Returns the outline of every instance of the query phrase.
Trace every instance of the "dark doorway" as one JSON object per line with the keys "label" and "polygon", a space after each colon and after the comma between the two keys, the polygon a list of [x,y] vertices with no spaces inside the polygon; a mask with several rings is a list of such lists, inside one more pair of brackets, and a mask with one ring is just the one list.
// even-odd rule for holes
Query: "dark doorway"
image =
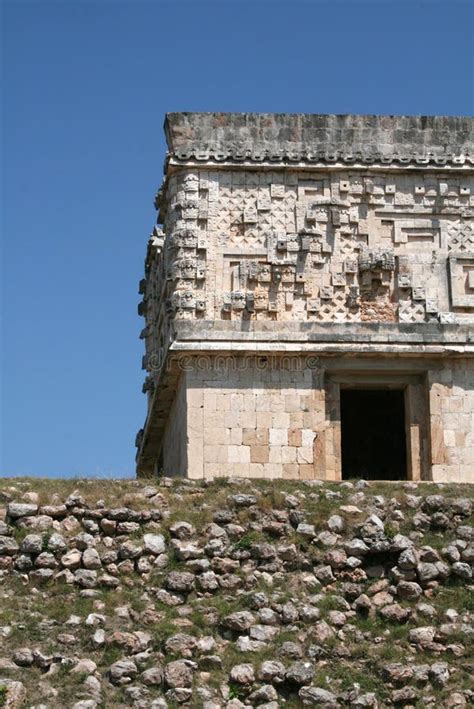
{"label": "dark doorway", "polygon": [[404,392],[400,390],[381,390],[341,389],[342,479],[359,478],[378,480],[395,480],[406,479],[407,473]]}

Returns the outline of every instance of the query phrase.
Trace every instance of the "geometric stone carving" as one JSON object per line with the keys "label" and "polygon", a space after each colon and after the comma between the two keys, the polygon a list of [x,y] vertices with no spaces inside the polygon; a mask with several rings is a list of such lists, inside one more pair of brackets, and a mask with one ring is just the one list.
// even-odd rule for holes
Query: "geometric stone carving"
{"label": "geometric stone carving", "polygon": [[400,274],[398,277],[398,287],[401,289],[407,289],[411,288],[411,276],[408,274]]}
{"label": "geometric stone carving", "polygon": [[[139,286],[144,299],[139,309],[154,333],[162,302],[168,316],[191,319],[206,317],[231,320],[317,320],[329,322],[394,321],[415,322],[437,319],[439,310],[449,309],[448,274],[441,283],[442,265],[449,253],[473,253],[472,215],[468,210],[469,195],[473,192],[466,176],[462,187],[437,177],[391,173],[368,176],[345,171],[336,178],[319,169],[317,177],[295,167],[277,180],[274,173],[237,166],[199,173],[199,168],[177,172],[163,193],[160,208],[167,235],[155,226],[147,252],[146,277]],[[473,288],[468,260],[463,267],[453,265],[452,303],[457,307],[471,308]],[[147,349],[153,345],[153,337],[147,339]]]}
{"label": "geometric stone carving", "polygon": [[196,304],[196,300],[194,292],[188,290],[184,291],[175,291],[172,296],[171,302],[173,307],[177,309],[194,309]]}
{"label": "geometric stone carving", "polygon": [[[440,231],[439,226],[439,220],[412,219],[410,220],[395,220],[394,227],[394,243],[399,244],[407,244],[419,242],[423,245],[431,242],[435,247],[440,245],[439,236]],[[420,194],[418,193],[415,187],[415,193]]]}
{"label": "geometric stone carving", "polygon": [[409,301],[401,301],[399,308],[399,318],[400,322],[413,322],[411,323],[419,322],[423,322],[425,318],[425,309],[422,303],[417,302],[417,303]]}
{"label": "geometric stone carving", "polygon": [[426,299],[425,305],[425,309],[427,314],[434,315],[438,313],[438,303],[437,299],[431,298],[433,299]]}
{"label": "geometric stone carving", "polygon": [[[336,178],[320,170],[317,177],[296,169],[281,176],[281,182],[275,182],[275,174],[235,167],[203,173],[182,171],[176,174],[161,199],[160,212],[164,217],[167,236],[155,226],[147,251],[146,276],[139,286],[144,298],[139,310],[150,323],[159,321],[160,293],[164,292],[163,305],[168,301],[168,315],[196,319],[206,315],[225,319],[278,320],[319,319],[323,321],[410,321],[431,320],[438,315],[438,307],[448,309],[448,282],[439,283],[440,268],[436,269],[431,261],[447,259],[448,251],[473,253],[471,215],[467,208],[471,188],[467,177],[461,187],[439,178],[388,174],[365,176],[345,172]],[[471,308],[473,276],[467,274],[463,288],[459,283],[452,289],[456,307]],[[220,268],[226,273],[225,279],[215,280]],[[431,312],[422,310],[429,300]]]}
{"label": "geometric stone carving", "polygon": [[424,301],[426,297],[425,290],[424,288],[420,287],[414,287],[412,290],[412,297],[413,301]]}
{"label": "geometric stone carving", "polygon": [[374,250],[363,250],[359,257],[359,272],[372,271],[370,272],[385,271],[393,271],[395,268],[395,258],[392,250],[382,249],[378,249]]}
{"label": "geometric stone carving", "polygon": [[449,241],[448,243],[449,249],[457,252],[470,251],[474,251],[474,229],[472,224],[467,222],[452,223],[448,228],[448,237]]}
{"label": "geometric stone carving", "polygon": [[354,308],[358,307],[359,292],[359,288],[356,286],[350,286],[349,289],[349,293],[348,293],[346,302],[348,307],[353,309]]}
{"label": "geometric stone carving", "polygon": [[451,301],[453,307],[474,308],[474,252],[465,252],[451,253],[448,260],[449,264],[450,287]]}

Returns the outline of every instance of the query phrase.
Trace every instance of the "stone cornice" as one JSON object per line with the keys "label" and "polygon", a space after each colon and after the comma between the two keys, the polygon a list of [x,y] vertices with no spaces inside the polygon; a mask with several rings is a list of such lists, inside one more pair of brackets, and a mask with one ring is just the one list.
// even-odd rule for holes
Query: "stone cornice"
{"label": "stone cornice", "polygon": [[445,116],[381,116],[289,114],[175,113],[166,115],[165,127],[171,164],[225,164],[311,166],[400,166],[433,167],[437,168],[474,166],[474,151],[473,120],[469,117]]}
{"label": "stone cornice", "polygon": [[364,346],[381,345],[422,347],[429,345],[450,349],[458,347],[469,352],[474,351],[474,323],[450,324],[428,323],[383,323],[285,322],[279,321],[248,323],[248,329],[243,330],[240,322],[236,321],[176,320],[174,324],[173,350],[183,349],[197,342],[202,349],[222,348],[228,342],[232,348],[243,349],[257,345],[260,349],[267,346],[274,350],[279,348],[283,351],[292,344],[309,349],[317,343],[327,348],[331,342],[334,345]]}

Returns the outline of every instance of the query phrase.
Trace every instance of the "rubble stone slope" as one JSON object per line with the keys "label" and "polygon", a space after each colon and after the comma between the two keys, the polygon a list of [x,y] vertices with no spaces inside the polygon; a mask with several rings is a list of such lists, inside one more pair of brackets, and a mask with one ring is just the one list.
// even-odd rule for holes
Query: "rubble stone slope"
{"label": "rubble stone slope", "polygon": [[0,706],[87,709],[109,707],[151,709],[182,706],[209,709],[327,707],[467,707],[474,699],[471,675],[473,561],[472,490],[468,485],[303,481],[215,480],[209,483],[185,480],[119,481],[52,481],[0,480]]}

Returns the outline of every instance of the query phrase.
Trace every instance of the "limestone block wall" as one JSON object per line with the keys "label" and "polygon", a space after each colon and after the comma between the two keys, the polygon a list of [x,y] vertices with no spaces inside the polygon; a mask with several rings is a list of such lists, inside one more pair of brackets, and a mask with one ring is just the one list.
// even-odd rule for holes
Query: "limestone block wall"
{"label": "limestone block wall", "polygon": [[271,478],[314,478],[319,434],[325,425],[324,393],[314,386],[314,375],[311,369],[299,367],[297,358],[291,358],[292,369],[285,369],[285,360],[276,367],[268,368],[264,358],[229,359],[231,366],[220,370],[206,365],[203,357],[200,365],[185,374],[189,405],[188,476],[212,478],[216,476]]}
{"label": "limestone block wall", "polygon": [[167,424],[163,438],[161,460],[157,461],[157,466],[161,468],[160,472],[167,476],[181,476],[186,475],[188,456],[188,448],[187,444],[188,434],[188,419],[186,382],[183,376],[179,381],[175,397],[170,410]]}
{"label": "limestone block wall", "polygon": [[[163,441],[162,454],[156,468],[168,475],[186,475],[191,478],[237,477],[338,480],[341,475],[341,436],[339,391],[336,372],[347,366],[347,360],[328,360],[305,357],[240,356],[204,355],[189,359],[180,376],[176,397],[171,407]],[[415,381],[409,364],[406,374],[390,374],[396,365],[391,359],[374,375],[368,364],[365,376],[360,369],[354,376],[354,383],[363,376],[370,387],[377,381],[386,386],[394,375],[401,387],[407,386],[406,408],[407,452],[410,460],[409,473],[413,479],[432,479],[438,482],[471,482],[474,471],[474,364],[470,358],[450,359],[425,370],[421,367]],[[346,373],[341,380],[348,382],[351,375]]]}
{"label": "limestone block wall", "polygon": [[474,360],[463,358],[447,362],[441,370],[433,370],[429,372],[430,424],[431,429],[432,473],[433,481],[472,482],[474,474]]}

